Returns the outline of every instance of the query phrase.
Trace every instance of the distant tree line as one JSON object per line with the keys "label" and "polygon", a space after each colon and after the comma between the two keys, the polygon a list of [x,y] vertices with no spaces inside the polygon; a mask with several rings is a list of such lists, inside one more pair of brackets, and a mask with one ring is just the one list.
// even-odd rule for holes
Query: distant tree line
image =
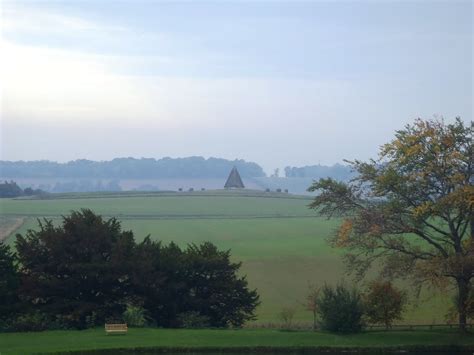
{"label": "distant tree line", "polygon": [[3,177],[50,177],[97,178],[226,178],[233,166],[237,167],[241,175],[245,177],[260,177],[265,176],[263,169],[256,163],[239,160],[229,160],[217,158],[205,158],[197,156],[182,158],[164,158],[160,159],[148,158],[137,159],[133,158],[118,158],[108,161],[75,160],[65,163],[61,163],[50,161],[0,161],[0,170]]}
{"label": "distant tree line", "polygon": [[184,249],[173,243],[166,245],[152,240],[148,237],[138,244],[134,239],[133,231],[122,231],[120,222],[113,218],[106,220],[89,210],[81,210],[64,217],[61,225],[57,226],[50,220],[39,221],[39,230],[29,230],[25,235],[16,235],[15,252],[7,245],[0,243],[0,325],[2,331],[19,331],[53,329],[81,329],[102,325],[107,322],[133,318],[146,319],[150,325],[166,327],[239,327],[246,321],[254,318],[254,311],[259,302],[259,297],[255,290],[249,290],[245,277],[237,276],[241,263],[230,262],[230,251],[219,251],[212,243],[206,242],[199,245],[191,244]]}
{"label": "distant tree line", "polygon": [[56,182],[53,186],[44,184],[39,186],[44,190],[55,193],[72,192],[89,192],[112,191],[122,191],[121,187],[118,180],[112,180],[107,182],[86,180],[80,180],[78,181],[68,181]]}
{"label": "distant tree line", "polygon": [[341,181],[347,181],[351,179],[354,175],[351,171],[351,167],[346,165],[336,164],[332,166],[317,165],[298,167],[293,167],[287,166],[284,170],[286,178],[312,178],[317,179],[330,177],[336,180]]}
{"label": "distant tree line", "polygon": [[16,182],[12,181],[5,181],[2,183],[0,183],[0,198],[11,198],[23,196],[27,196],[40,195],[46,193],[39,189],[33,189],[29,187],[24,189],[21,188]]}

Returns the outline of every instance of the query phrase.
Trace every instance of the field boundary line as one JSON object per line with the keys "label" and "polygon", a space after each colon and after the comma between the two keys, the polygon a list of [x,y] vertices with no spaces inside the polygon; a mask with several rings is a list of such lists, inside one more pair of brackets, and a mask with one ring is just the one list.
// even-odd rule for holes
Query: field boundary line
{"label": "field boundary line", "polygon": [[162,193],[157,193],[129,194],[125,193],[123,194],[119,193],[113,194],[87,194],[81,195],[79,192],[76,196],[74,193],[68,194],[59,194],[55,196],[50,195],[41,197],[25,198],[14,198],[14,200],[21,201],[44,200],[87,199],[125,198],[138,198],[181,197],[221,197],[244,198],[264,198],[277,199],[300,200],[311,200],[315,197],[302,195],[294,195],[281,193],[281,195],[267,195],[263,192],[254,194],[250,193],[237,194],[227,193],[210,193],[208,194],[204,193],[174,192],[166,192]]}
{"label": "field boundary line", "polygon": [[[308,215],[304,216],[294,215],[268,215],[264,216],[260,215],[236,215],[232,216],[226,215],[154,215],[126,215],[116,214],[118,215],[100,214],[104,217],[109,218],[116,218],[120,220],[140,219],[141,220],[195,220],[200,219],[213,220],[211,219],[222,220],[229,219],[233,220],[266,219],[300,219],[312,218],[316,219],[319,217]],[[60,218],[65,214],[19,214],[7,214],[3,215],[15,218],[35,218],[39,219],[46,218]]]}

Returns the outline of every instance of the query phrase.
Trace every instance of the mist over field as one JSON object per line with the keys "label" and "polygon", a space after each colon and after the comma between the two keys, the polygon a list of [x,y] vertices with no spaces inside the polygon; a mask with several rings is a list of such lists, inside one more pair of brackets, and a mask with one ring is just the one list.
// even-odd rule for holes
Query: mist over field
{"label": "mist over field", "polygon": [[287,166],[282,171],[275,169],[272,174],[267,175],[261,166],[256,163],[242,160],[229,160],[216,158],[191,157],[187,158],[138,159],[130,158],[118,158],[111,161],[97,161],[79,160],[62,163],[46,161],[15,162],[5,161],[0,161],[0,180],[15,180],[22,188],[29,187],[49,192],[76,192],[132,190],[141,191],[150,191],[187,189],[221,189],[232,168],[236,167],[243,178],[247,188],[260,190],[281,188],[289,190],[293,193],[307,193],[307,189],[313,179],[329,177],[344,181],[348,180],[352,176],[350,168],[344,165],[324,166],[318,165],[302,167],[293,167]]}

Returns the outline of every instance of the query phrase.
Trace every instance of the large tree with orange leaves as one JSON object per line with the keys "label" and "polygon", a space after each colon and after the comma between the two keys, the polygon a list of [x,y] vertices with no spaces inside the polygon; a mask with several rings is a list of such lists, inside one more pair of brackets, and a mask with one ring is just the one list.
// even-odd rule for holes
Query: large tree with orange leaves
{"label": "large tree with orange leaves", "polygon": [[343,217],[343,222],[331,240],[333,244],[347,249],[346,260],[351,270],[362,276],[375,261],[381,263],[383,275],[395,277],[409,275],[417,281],[429,281],[439,286],[453,285],[457,291],[456,304],[461,329],[466,330],[468,300],[473,288],[474,266],[474,204],[473,121],[468,124],[458,118],[450,125],[441,120],[417,120],[396,133],[393,140],[381,147],[378,159],[366,162],[356,161],[349,162],[359,175],[348,184],[328,179],[322,179],[314,183],[308,190],[319,192],[310,206],[326,217]]}

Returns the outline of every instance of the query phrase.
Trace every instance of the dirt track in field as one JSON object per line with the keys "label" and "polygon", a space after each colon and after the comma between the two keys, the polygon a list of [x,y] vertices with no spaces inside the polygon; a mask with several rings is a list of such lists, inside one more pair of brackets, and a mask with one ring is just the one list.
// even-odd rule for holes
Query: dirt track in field
{"label": "dirt track in field", "polygon": [[25,221],[25,218],[10,218],[12,219],[0,220],[0,241],[4,240],[5,239],[19,228],[22,226]]}

